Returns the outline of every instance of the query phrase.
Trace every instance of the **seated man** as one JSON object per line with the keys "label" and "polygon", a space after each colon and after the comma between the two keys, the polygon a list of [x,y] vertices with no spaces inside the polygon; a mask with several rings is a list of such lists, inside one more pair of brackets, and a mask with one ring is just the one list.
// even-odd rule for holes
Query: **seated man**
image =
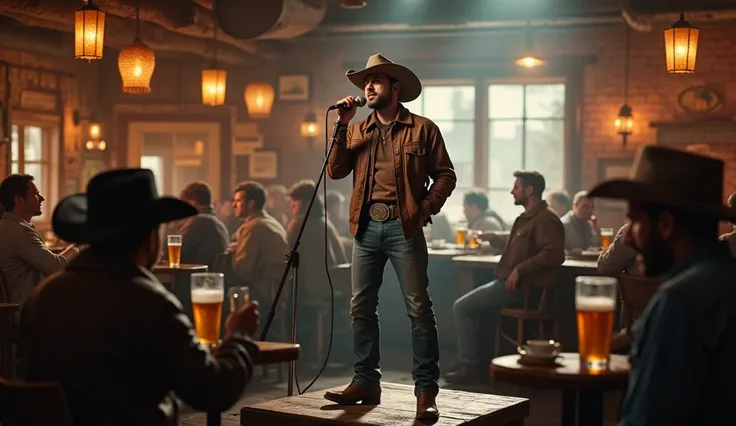
{"label": "seated man", "polygon": [[602,274],[611,275],[627,274],[629,275],[640,276],[641,272],[637,262],[637,254],[635,249],[627,244],[625,238],[630,228],[630,223],[625,223],[619,230],[609,248],[599,255],[597,262],[598,269]]}
{"label": "seated man", "polygon": [[22,305],[34,288],[43,278],[60,270],[79,252],[73,244],[61,254],[54,254],[46,246],[40,234],[31,222],[32,217],[41,215],[44,198],[36,187],[33,176],[14,174],[5,178],[0,185],[0,201],[5,211],[0,221],[0,270],[8,295],[8,302]]}
{"label": "seated man", "polygon": [[565,229],[565,248],[568,253],[572,255],[580,255],[583,251],[593,247],[599,247],[601,243],[599,238],[600,232],[596,219],[593,215],[594,207],[594,200],[588,197],[586,191],[580,191],[574,195],[572,209],[560,219]]}
{"label": "seated man", "polygon": [[197,209],[200,213],[185,220],[178,230],[179,234],[182,236],[181,263],[208,265],[210,272],[214,266],[218,256],[226,251],[230,238],[229,233],[225,225],[215,214],[212,204],[212,192],[209,186],[203,182],[192,182],[182,190],[180,198]]}
{"label": "seated man", "polygon": [[537,172],[514,172],[515,182],[511,193],[514,198],[514,204],[524,206],[524,212],[515,220],[507,241],[496,233],[483,234],[481,238],[490,242],[492,246],[504,250],[495,272],[495,280],[477,288],[457,300],[454,304],[455,331],[457,336],[459,369],[446,375],[447,382],[464,383],[487,380],[488,374],[488,364],[481,354],[478,342],[482,339],[491,339],[493,334],[486,332],[495,329],[486,325],[481,328],[486,331],[481,336],[477,319],[480,315],[495,311],[503,307],[509,307],[523,302],[522,286],[525,282],[555,279],[557,274],[549,274],[565,261],[564,246],[564,229],[560,220],[541,198],[545,185],[545,178]]}
{"label": "seated man", "polygon": [[21,352],[27,381],[57,381],[65,391],[75,426],[178,425],[179,398],[196,410],[224,412],[238,400],[250,378],[258,348],[247,336],[255,332],[259,323],[258,304],[254,302],[231,315],[227,321],[226,336],[218,350],[212,353],[200,343],[178,300],[163,286],[149,270],[155,263],[161,243],[158,230],[162,223],[189,217],[197,213],[193,207],[177,199],[157,197],[153,173],[146,169],[125,169],[104,172],[91,179],[87,194],[72,195],[61,201],[54,213],[53,229],[62,240],[91,245],[63,271],[49,278],[38,286],[23,309]]}
{"label": "seated man", "polygon": [[550,190],[544,195],[544,199],[548,204],[551,210],[560,218],[567,214],[571,208],[571,204],[570,200],[569,195],[565,190],[560,189],[558,190]]}
{"label": "seated man", "polygon": [[477,190],[467,192],[464,197],[463,209],[467,222],[467,226],[469,230],[473,230],[485,232],[497,231],[501,231],[505,230],[506,226],[502,219],[496,213],[489,209],[487,195],[481,191]]}
{"label": "seated man", "polygon": [[286,231],[280,223],[263,210],[267,199],[266,191],[258,182],[248,181],[238,185],[234,192],[233,208],[236,216],[243,219],[243,223],[237,232],[233,258],[233,272],[238,285],[248,286],[252,295],[265,303],[270,303],[277,287],[282,277],[288,252]]}

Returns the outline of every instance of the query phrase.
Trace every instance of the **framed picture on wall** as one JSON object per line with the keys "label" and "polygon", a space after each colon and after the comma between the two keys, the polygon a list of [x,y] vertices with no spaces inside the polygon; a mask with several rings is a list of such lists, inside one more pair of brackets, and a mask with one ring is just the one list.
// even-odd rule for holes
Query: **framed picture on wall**
{"label": "framed picture on wall", "polygon": [[[625,157],[623,158],[607,158],[599,159],[598,164],[598,181],[619,178],[626,178],[630,177],[630,172],[633,162],[633,157]],[[601,198],[596,200],[596,208],[605,211],[616,211],[625,212],[627,209],[627,202]]]}
{"label": "framed picture on wall", "polygon": [[266,179],[270,180],[277,179],[278,175],[278,155],[276,151],[255,151],[249,155],[248,170],[249,168],[249,178],[254,179]]}
{"label": "framed picture on wall", "polygon": [[278,100],[297,101],[306,101],[310,99],[310,79],[308,74],[292,74],[290,75],[283,75],[279,76],[278,87]]}

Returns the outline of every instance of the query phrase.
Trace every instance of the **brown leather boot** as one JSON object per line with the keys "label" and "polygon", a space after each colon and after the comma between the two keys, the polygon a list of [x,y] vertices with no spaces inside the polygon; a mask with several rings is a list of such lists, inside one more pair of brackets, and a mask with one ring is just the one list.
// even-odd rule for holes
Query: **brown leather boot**
{"label": "brown leather boot", "polygon": [[436,398],[434,394],[428,393],[421,393],[417,398],[417,402],[416,419],[421,420],[438,420],[440,415],[436,403]]}
{"label": "brown leather boot", "polygon": [[327,391],[324,396],[325,399],[329,400],[341,405],[355,405],[359,402],[363,405],[379,405],[381,398],[381,390],[380,385],[374,388],[368,389],[362,387],[355,382],[351,382],[343,391],[331,392],[333,391]]}

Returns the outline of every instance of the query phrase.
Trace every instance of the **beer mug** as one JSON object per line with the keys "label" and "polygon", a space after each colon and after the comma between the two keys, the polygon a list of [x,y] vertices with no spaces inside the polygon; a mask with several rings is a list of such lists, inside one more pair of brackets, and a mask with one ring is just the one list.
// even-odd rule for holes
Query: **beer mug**
{"label": "beer mug", "polygon": [[464,248],[467,242],[468,228],[464,222],[459,222],[456,231],[456,245],[460,248]]}
{"label": "beer mug", "polygon": [[235,312],[241,307],[250,303],[249,291],[249,287],[231,287],[228,291],[228,299],[230,302],[230,312]]}
{"label": "beer mug", "polygon": [[578,339],[580,358],[582,365],[590,370],[607,370],[611,349],[611,343],[616,304],[616,292],[617,280],[611,277],[579,276],[576,280],[576,296],[575,300],[577,315]]}
{"label": "beer mug", "polygon": [[206,273],[193,273],[191,276],[191,297],[193,312],[195,331],[201,343],[210,345],[219,341],[224,295],[224,274],[218,273],[204,272]]}
{"label": "beer mug", "polygon": [[608,249],[612,243],[612,242],[614,235],[614,230],[611,228],[602,228],[600,232],[601,234],[601,248],[604,250]]}
{"label": "beer mug", "polygon": [[180,266],[181,253],[182,243],[182,235],[168,235],[168,249],[169,267],[176,268]]}

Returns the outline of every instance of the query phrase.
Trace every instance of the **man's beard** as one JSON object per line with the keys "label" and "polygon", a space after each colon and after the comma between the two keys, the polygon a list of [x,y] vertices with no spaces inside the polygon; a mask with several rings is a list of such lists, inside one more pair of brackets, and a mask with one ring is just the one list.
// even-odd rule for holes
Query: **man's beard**
{"label": "man's beard", "polygon": [[387,107],[390,103],[390,99],[388,96],[380,94],[376,94],[372,101],[368,100],[368,107],[375,110],[379,110]]}
{"label": "man's beard", "polygon": [[528,198],[526,197],[522,197],[518,199],[515,199],[513,204],[521,206],[525,206],[528,200]]}
{"label": "man's beard", "polygon": [[648,277],[658,277],[668,272],[672,269],[674,256],[670,245],[666,243],[658,233],[654,230],[650,230],[642,247],[636,246],[634,247],[638,253],[637,262],[642,270],[641,272]]}

